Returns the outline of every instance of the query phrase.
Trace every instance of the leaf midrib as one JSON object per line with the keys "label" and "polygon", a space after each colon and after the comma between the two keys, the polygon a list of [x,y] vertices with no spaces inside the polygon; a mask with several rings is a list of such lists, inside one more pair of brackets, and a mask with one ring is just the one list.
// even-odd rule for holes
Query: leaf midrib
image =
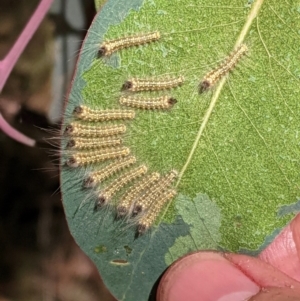
{"label": "leaf midrib", "polygon": [[[209,106],[205,114],[194,142],[190,152],[186,161],[184,165],[179,174],[178,180],[176,184],[176,188],[180,183],[182,178],[191,161],[196,150],[203,133],[207,125],[214,108],[220,95],[226,80],[226,77],[223,77],[221,81],[220,81],[212,98]],[[257,0],[253,5],[251,10],[241,31],[235,43],[234,48],[235,49],[244,42],[244,40],[254,20],[258,14],[264,1],[265,0]]]}
{"label": "leaf midrib", "polygon": [[[209,106],[204,116],[203,122],[201,124],[191,150],[187,159],[184,165],[179,174],[178,180],[176,184],[176,188],[179,185],[182,178],[191,161],[200,140],[208,122],[219,97],[226,80],[225,76],[220,82],[217,87],[215,93],[214,93]],[[257,0],[253,5],[253,6],[234,46],[234,49],[240,45],[244,40],[246,36],[264,1],[265,0]],[[134,266],[131,276],[131,279],[127,289],[122,296],[122,300],[125,300],[128,291],[130,286],[131,286],[134,272],[142,258],[144,254],[146,249],[145,248],[141,254],[140,254],[139,258]],[[154,234],[153,232],[151,236],[152,238],[155,234],[156,230],[154,230]],[[165,212],[167,212],[169,206],[166,207]]]}

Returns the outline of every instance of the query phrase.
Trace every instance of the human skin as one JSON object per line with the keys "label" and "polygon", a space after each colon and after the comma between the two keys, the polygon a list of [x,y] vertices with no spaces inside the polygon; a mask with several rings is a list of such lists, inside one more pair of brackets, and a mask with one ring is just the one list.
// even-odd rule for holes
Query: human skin
{"label": "human skin", "polygon": [[258,301],[293,301],[300,300],[300,214],[287,225],[272,243],[256,258],[238,254],[211,252],[198,252],[186,255],[171,265],[164,275],[159,285],[157,293],[157,301],[200,301],[241,301],[245,300]]}

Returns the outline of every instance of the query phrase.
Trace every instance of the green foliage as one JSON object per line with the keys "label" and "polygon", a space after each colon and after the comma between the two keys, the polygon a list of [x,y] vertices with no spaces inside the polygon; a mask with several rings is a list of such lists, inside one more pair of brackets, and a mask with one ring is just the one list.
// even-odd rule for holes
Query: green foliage
{"label": "green foliage", "polygon": [[[300,65],[298,57],[300,24],[299,7],[294,1],[232,1],[178,0],[171,2],[167,0],[135,0],[129,1],[109,0],[97,16],[90,29],[82,51],[66,111],[68,116],[76,104],[82,103],[100,108],[117,108],[121,85],[130,77],[138,77],[168,75],[184,75],[186,79],[185,85],[170,92],[178,101],[172,110],[165,112],[138,112],[136,119],[127,125],[128,131],[125,141],[136,157],[153,171],[164,173],[174,168],[181,172],[180,181],[176,184],[179,195],[166,214],[161,216],[161,222],[143,236],[136,238],[134,228],[127,226],[124,221],[116,221],[114,211],[109,209],[94,211],[93,197],[81,188],[84,172],[62,168],[62,183],[63,199],[70,230],[81,247],[96,264],[105,283],[114,295],[121,300],[147,300],[154,283],[169,264],[187,252],[198,249],[219,248],[234,251],[254,252],[270,242],[270,237],[288,222],[294,214],[299,193],[299,89]],[[201,78],[242,42],[248,44],[249,52],[228,77],[207,93],[199,94],[198,87]],[[162,35],[162,40],[145,46],[130,48],[103,59],[97,59],[97,51],[100,43],[105,40],[131,34],[158,30]],[[280,211],[281,206],[290,206],[291,210]]]}
{"label": "green foliage", "polygon": [[95,5],[96,11],[99,11],[104,4],[106,0],[95,0]]}

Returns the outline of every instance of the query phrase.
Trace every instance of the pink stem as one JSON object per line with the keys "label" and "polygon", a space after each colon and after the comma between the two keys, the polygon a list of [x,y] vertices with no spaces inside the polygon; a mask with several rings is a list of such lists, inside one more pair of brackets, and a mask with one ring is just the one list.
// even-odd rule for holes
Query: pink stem
{"label": "pink stem", "polygon": [[11,72],[14,66],[22,53],[35,32],[44,18],[50,7],[53,1],[54,0],[42,0],[38,6],[30,19],[15,43],[8,54],[0,63],[0,93],[5,85],[7,79]]}
{"label": "pink stem", "polygon": [[[0,92],[1,92],[12,70],[20,56],[23,52],[28,43],[44,18],[49,9],[52,4],[53,0],[41,0],[38,6],[25,27],[15,43],[7,55],[4,59],[0,61]],[[26,145],[31,146],[35,146],[35,140],[32,139],[22,134],[8,124],[0,113],[0,129],[9,136],[14,139]]]}
{"label": "pink stem", "polygon": [[6,121],[0,113],[0,129],[10,137],[19,142],[32,147],[35,146],[36,141],[24,135],[15,129],[9,124]]}

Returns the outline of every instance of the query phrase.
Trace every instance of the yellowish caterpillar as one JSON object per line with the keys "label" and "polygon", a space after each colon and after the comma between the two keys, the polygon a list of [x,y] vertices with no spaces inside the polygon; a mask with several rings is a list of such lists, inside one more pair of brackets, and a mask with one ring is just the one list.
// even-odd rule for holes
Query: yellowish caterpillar
{"label": "yellowish caterpillar", "polygon": [[161,36],[159,32],[155,31],[156,32],[152,32],[144,34],[139,34],[125,37],[121,37],[116,39],[105,41],[101,44],[98,53],[99,56],[108,56],[112,54],[112,53],[120,50],[126,48],[137,46],[145,44],[159,40]]}
{"label": "yellowish caterpillar", "polygon": [[126,132],[126,127],[124,124],[107,126],[99,126],[82,124],[73,122],[66,127],[65,132],[66,134],[70,136],[89,137],[101,137],[112,136],[122,134]]}
{"label": "yellowish caterpillar", "polygon": [[158,181],[160,177],[160,173],[154,172],[153,173],[145,177],[140,181],[130,188],[124,195],[119,203],[117,207],[117,216],[122,217],[129,214],[131,208],[134,203],[135,199],[141,194],[142,194],[144,190],[148,188]]}
{"label": "yellowish caterpillar", "polygon": [[100,138],[86,137],[75,137],[70,140],[69,140],[67,144],[67,148],[71,149],[82,150],[94,149],[103,148],[107,147],[120,145],[122,143],[122,139],[120,138],[109,137],[103,138],[98,139]]}
{"label": "yellowish caterpillar", "polygon": [[126,173],[125,173],[116,179],[102,191],[101,192],[98,197],[97,201],[97,205],[100,206],[105,204],[110,201],[111,198],[121,189],[130,182],[142,176],[147,172],[147,167],[144,165],[142,165],[138,167]]}
{"label": "yellowish caterpillar", "polygon": [[231,55],[229,55],[221,65],[215,69],[206,74],[200,84],[200,93],[201,93],[209,89],[214,86],[217,81],[231,70],[232,70],[243,55],[248,51],[248,47],[244,44],[241,44]]}
{"label": "yellowish caterpillar", "polygon": [[141,234],[145,233],[153,224],[160,213],[165,204],[169,201],[176,196],[177,192],[173,189],[169,189],[162,193],[159,197],[152,205],[146,213],[140,218],[138,222],[137,229],[138,233]]}
{"label": "yellowish caterpillar", "polygon": [[66,162],[69,167],[75,167],[84,166],[104,161],[109,159],[113,159],[126,156],[130,153],[130,149],[126,147],[114,147],[110,148],[105,148],[101,150],[92,151],[86,152],[80,152],[73,155]]}
{"label": "yellowish caterpillar", "polygon": [[133,92],[142,91],[151,91],[164,90],[174,88],[181,85],[184,81],[184,76],[180,76],[176,78],[132,78],[128,80],[123,84],[122,89],[122,90],[135,91]]}
{"label": "yellowish caterpillar", "polygon": [[153,183],[136,201],[134,205],[133,211],[133,215],[136,215],[142,212],[145,212],[151,205],[162,193],[165,189],[171,185],[174,180],[178,177],[178,173],[176,170],[172,170],[159,181],[157,183]]}
{"label": "yellowish caterpillar", "polygon": [[84,182],[84,186],[88,188],[89,187],[93,187],[107,179],[113,175],[117,172],[122,170],[128,167],[133,164],[137,161],[135,157],[134,156],[130,156],[118,160],[115,162],[111,163],[102,169],[91,173],[89,175],[85,180]]}
{"label": "yellowish caterpillar", "polygon": [[168,109],[174,105],[177,101],[177,100],[171,97],[165,96],[153,98],[146,98],[127,96],[122,96],[119,100],[120,104],[123,105],[135,108],[150,110],[161,109]]}
{"label": "yellowish caterpillar", "polygon": [[89,121],[99,122],[104,121],[118,120],[133,119],[135,116],[135,112],[132,110],[97,110],[89,108],[86,106],[78,106],[74,109],[73,113],[77,118],[82,120]]}

